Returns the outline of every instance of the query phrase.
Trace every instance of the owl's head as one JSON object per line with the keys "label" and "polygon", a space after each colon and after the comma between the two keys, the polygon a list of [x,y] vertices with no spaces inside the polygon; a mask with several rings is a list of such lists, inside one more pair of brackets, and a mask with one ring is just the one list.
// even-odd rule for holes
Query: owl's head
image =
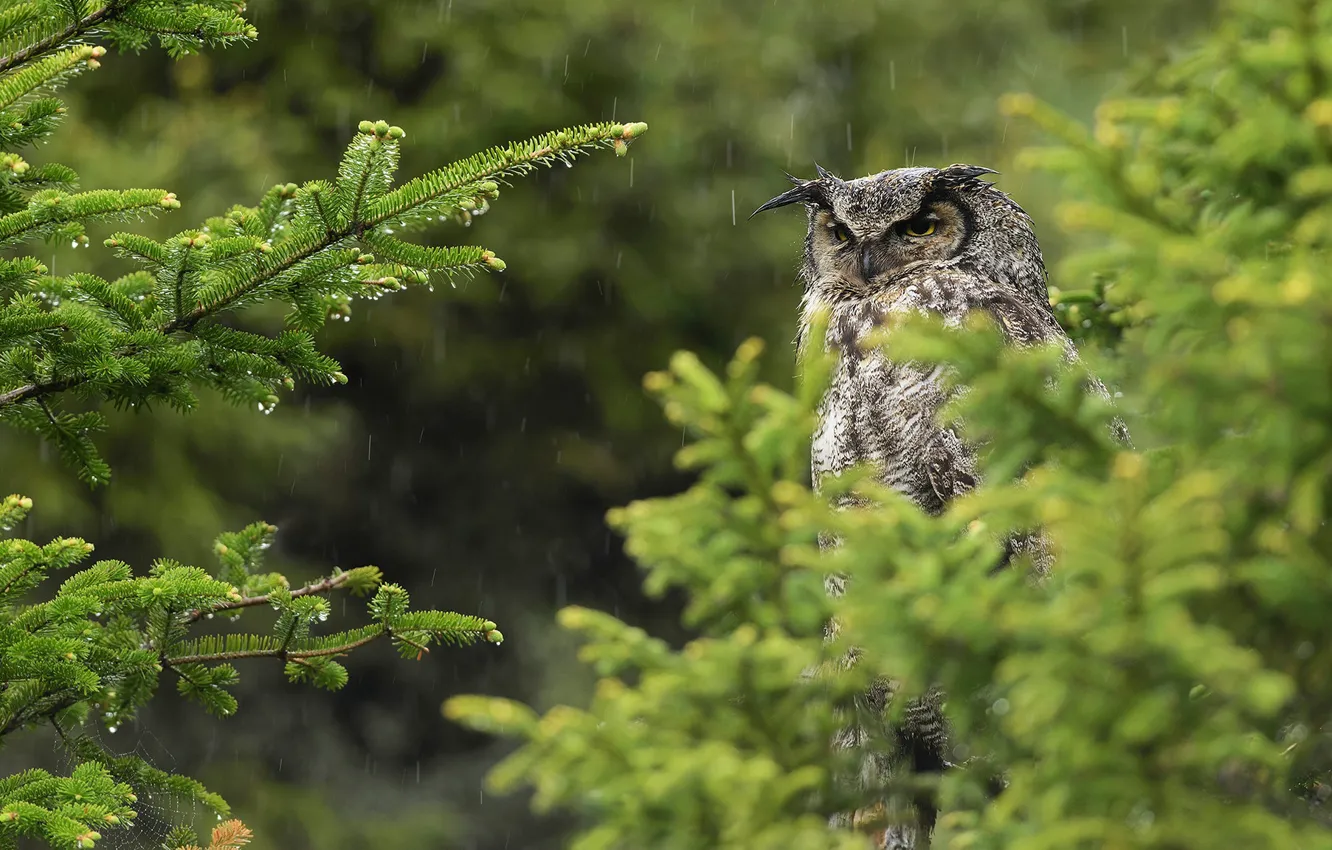
{"label": "owl's head", "polygon": [[816,165],[818,177],[810,181],[791,177],[794,187],[759,207],[757,212],[797,203],[807,205],[809,218],[803,275],[811,294],[834,300],[862,297],[947,266],[978,280],[1046,299],[1044,264],[1030,218],[1012,199],[980,177],[996,172],[979,166],[957,164],[942,168],[903,168],[845,181]]}

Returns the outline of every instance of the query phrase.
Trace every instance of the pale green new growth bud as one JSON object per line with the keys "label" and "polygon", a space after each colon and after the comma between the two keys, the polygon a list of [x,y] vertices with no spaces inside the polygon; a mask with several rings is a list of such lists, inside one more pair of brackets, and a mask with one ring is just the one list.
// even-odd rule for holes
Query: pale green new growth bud
{"label": "pale green new growth bud", "polygon": [[616,156],[624,156],[628,151],[628,145],[623,139],[616,139],[613,144],[613,148]]}
{"label": "pale green new growth bud", "polygon": [[375,133],[375,123],[368,120],[359,121],[358,128],[359,132],[367,135]]}
{"label": "pale green new growth bud", "polygon": [[633,139],[647,131],[648,125],[644,122],[634,122],[624,126],[623,133],[623,137],[627,139]]}
{"label": "pale green new growth bud", "polygon": [[343,372],[339,371],[332,374],[333,379],[339,383],[344,384],[348,383],[348,378]]}
{"label": "pale green new growth bud", "polygon": [[385,120],[380,120],[374,123],[373,128],[375,135],[383,137],[388,135],[390,130],[390,126]]}
{"label": "pale green new growth bud", "polygon": [[609,132],[610,136],[623,136],[625,128],[623,124],[615,124],[610,127]]}
{"label": "pale green new growth bud", "polygon": [[398,126],[394,125],[389,127],[387,134],[390,139],[401,139],[405,137],[405,130]]}
{"label": "pale green new growth bud", "polygon": [[498,645],[502,643],[504,638],[503,634],[497,629],[492,629],[486,632],[485,638],[487,641]]}
{"label": "pale green new growth bud", "polygon": [[464,198],[458,204],[459,208],[469,211],[473,210],[477,207],[476,201],[470,198]]}

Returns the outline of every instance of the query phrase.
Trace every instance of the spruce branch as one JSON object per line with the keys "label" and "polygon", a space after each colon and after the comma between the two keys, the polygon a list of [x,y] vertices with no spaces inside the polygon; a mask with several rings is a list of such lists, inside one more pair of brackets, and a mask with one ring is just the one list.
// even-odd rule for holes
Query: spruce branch
{"label": "spruce branch", "polygon": [[[224,46],[234,42],[252,40],[258,36],[257,30],[234,10],[224,11],[220,8],[186,0],[164,3],[145,0],[112,0],[0,59],[0,75],[26,66],[71,43],[102,34],[108,35],[125,46],[133,48],[142,46],[146,36],[155,35],[171,53],[178,55],[206,46]],[[40,14],[12,19],[11,31],[41,23]]]}
{"label": "spruce branch", "polygon": [[[272,593],[244,597],[220,603],[208,609],[195,609],[188,614],[188,622],[195,622],[207,616],[250,607],[271,605]],[[328,593],[345,585],[352,581],[357,570],[345,572],[340,572],[304,586],[289,593],[293,598]],[[378,570],[373,567],[367,567],[360,570]]]}
{"label": "spruce branch", "polygon": [[[71,389],[122,404],[147,405],[160,398],[183,410],[194,405],[193,386],[210,385],[230,401],[270,410],[296,378],[315,383],[347,382],[337,362],[319,353],[311,335],[332,316],[345,316],[352,298],[377,296],[441,276],[505,270],[505,262],[479,246],[434,247],[405,241],[394,233],[441,217],[482,214],[499,194],[500,181],[604,148],[623,154],[647,125],[599,123],[546,133],[519,143],[496,147],[391,188],[405,131],[384,121],[363,121],[347,148],[334,181],[275,185],[255,207],[240,207],[162,242],[131,233],[115,233],[104,244],[143,267],[139,277],[113,282],[86,274],[54,279],[30,265],[13,267],[19,295],[0,307],[0,353],[32,340],[20,357],[0,362],[0,377],[16,384],[0,390],[0,418],[55,440],[86,482],[100,484],[110,475],[86,433],[101,426],[97,417],[66,418],[45,399]],[[32,194],[25,208],[0,217],[0,244],[39,234],[81,238],[85,219],[150,213],[180,207],[173,194],[160,190],[96,191],[73,194],[45,188]],[[232,331],[215,319],[248,304],[274,300],[290,304],[286,329],[275,338]]]}
{"label": "spruce branch", "polygon": [[127,6],[132,4],[135,0],[116,0],[71,23],[67,27],[9,55],[0,58],[0,74],[6,73],[54,50],[62,45],[92,33],[101,25],[110,20]]}

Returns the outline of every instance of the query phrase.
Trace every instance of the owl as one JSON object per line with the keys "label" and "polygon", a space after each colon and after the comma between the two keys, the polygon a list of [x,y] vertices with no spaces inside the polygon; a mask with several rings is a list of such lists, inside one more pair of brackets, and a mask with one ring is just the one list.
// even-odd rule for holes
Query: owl
{"label": "owl", "polygon": [[[950,397],[943,379],[947,367],[893,362],[878,347],[865,345],[868,336],[892,314],[919,312],[941,316],[946,325],[958,326],[972,310],[993,316],[1009,343],[1022,346],[1048,342],[1063,347],[1067,359],[1076,359],[1076,350],[1060,326],[1048,300],[1046,269],[1030,217],[1016,202],[982,178],[994,170],[959,163],[943,168],[904,168],[846,181],[817,166],[816,180],[792,178],[793,188],[762,205],[756,212],[799,203],[807,206],[808,222],[801,275],[805,284],[798,347],[821,344],[838,355],[833,378],[820,406],[812,447],[814,486],[825,476],[859,465],[873,465],[882,482],[934,515],[979,482],[975,451],[958,436],[958,424],[940,421],[940,410]],[[946,768],[946,728],[941,708],[942,694],[935,692],[908,705],[896,757],[919,772]],[[1009,539],[1005,559],[1018,551],[1030,551],[1038,573],[1050,560],[1038,535],[1019,535]],[[881,834],[880,847],[913,847],[911,835]],[[810,340],[812,320],[822,310],[827,314],[826,339]],[[892,688],[885,682],[865,699],[872,708],[884,706]],[[864,745],[864,730],[848,729],[838,740],[841,747]],[[829,592],[841,593],[842,578],[830,576]],[[928,829],[934,814],[924,805],[921,820]]]}

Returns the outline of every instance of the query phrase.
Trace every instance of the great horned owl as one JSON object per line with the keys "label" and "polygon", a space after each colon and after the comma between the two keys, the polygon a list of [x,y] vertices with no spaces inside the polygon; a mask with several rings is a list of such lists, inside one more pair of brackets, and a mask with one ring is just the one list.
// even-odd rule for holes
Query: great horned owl
{"label": "great horned owl", "polygon": [[1057,340],[1073,357],[1073,349],[1049,305],[1044,264],[1029,216],[1009,197],[981,178],[991,169],[961,164],[942,168],[903,168],[844,182],[820,167],[817,180],[796,180],[793,188],[763,205],[758,211],[795,203],[807,204],[809,218],[802,272],[805,288],[799,342],[808,345],[809,322],[817,310],[829,310],[827,346],[839,352],[838,370],[821,407],[812,456],[814,478],[869,462],[882,469],[882,480],[931,513],[939,513],[950,499],[976,486],[975,458],[953,429],[936,421],[944,397],[941,368],[928,370],[889,362],[878,350],[859,350],[866,337],[888,314],[927,310],[956,326],[973,309],[992,314],[1010,341],[1020,344]]}
{"label": "great horned owl", "polygon": [[[879,348],[861,345],[888,314],[922,311],[942,316],[946,324],[958,325],[971,310],[991,314],[1011,344],[1050,342],[1061,345],[1070,360],[1077,355],[1049,305],[1045,267],[1030,217],[1008,196],[980,178],[993,170],[959,163],[945,168],[901,168],[854,180],[841,180],[819,166],[816,180],[791,179],[795,185],[754,212],[802,202],[809,210],[802,273],[805,285],[799,344],[808,346],[811,320],[820,309],[829,311],[825,347],[838,353],[838,365],[820,408],[812,449],[813,481],[853,466],[872,463],[885,483],[933,515],[942,511],[951,499],[977,486],[975,452],[961,441],[954,423],[939,422],[939,410],[947,400],[942,368],[890,362]],[[945,727],[938,693],[909,705],[899,750],[918,771],[944,768]],[[1035,537],[1019,536],[1009,541],[1008,550],[1041,549]],[[911,836],[882,834],[879,846],[912,846]],[[845,747],[863,742],[863,731],[851,728],[838,742]],[[830,576],[830,592],[841,592],[840,578]],[[869,694],[869,703],[882,705],[885,694]],[[927,829],[933,812],[925,811]]]}

